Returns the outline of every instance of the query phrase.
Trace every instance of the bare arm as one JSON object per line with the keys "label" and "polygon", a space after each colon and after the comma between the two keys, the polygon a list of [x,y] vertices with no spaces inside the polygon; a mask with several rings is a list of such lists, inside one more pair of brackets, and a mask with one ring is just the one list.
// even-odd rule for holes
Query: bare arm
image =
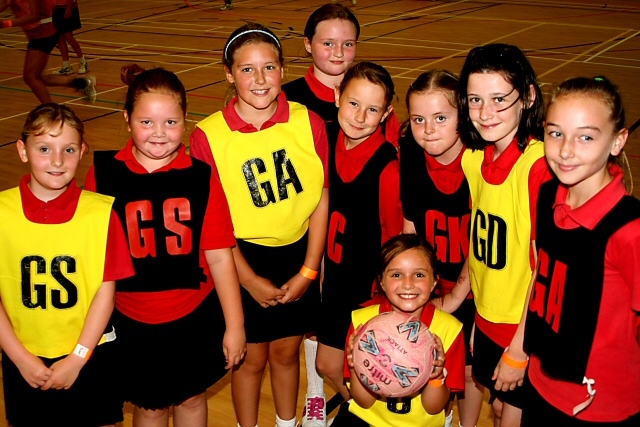
{"label": "bare arm", "polygon": [[241,286],[245,288],[258,303],[263,307],[275,306],[284,295],[285,291],[274,286],[272,282],[267,279],[257,275],[253,270],[244,257],[240,250],[237,246],[232,249],[234,261]]}
{"label": "bare arm", "polygon": [[[536,259],[536,264],[528,288],[522,315],[515,333],[508,347],[505,352],[507,357],[515,361],[524,361],[528,360],[528,356],[524,351],[523,346],[525,327],[529,302],[533,288],[535,284],[537,275],[537,253],[535,247],[535,242],[532,242],[533,249]],[[513,390],[518,386],[522,386],[526,368],[515,368],[509,365],[501,358],[496,367],[492,379],[496,380],[495,389],[504,391]]]}
{"label": "bare arm", "polygon": [[369,409],[378,399],[380,397],[374,394],[366,387],[362,384],[357,375],[353,367],[350,369],[351,373],[350,392],[353,399],[361,408]]}
{"label": "bare arm", "polygon": [[[309,223],[308,240],[304,266],[312,270],[319,271],[324,249],[326,238],[328,222],[329,190],[324,187],[320,202],[311,216]],[[287,292],[280,302],[285,303],[299,299],[306,291],[312,280],[298,273],[281,288]]]}
{"label": "bare arm", "polygon": [[239,363],[242,359],[246,350],[246,342],[244,324],[244,318],[240,293],[240,287],[231,248],[225,248],[205,251],[205,256],[215,285],[215,289],[219,297],[225,321],[226,328],[223,343],[223,350],[227,363],[227,369]]}
{"label": "bare arm", "polygon": [[436,335],[434,335],[438,357],[434,362],[434,371],[431,376],[430,380],[424,388],[421,394],[421,401],[424,408],[427,413],[434,415],[442,411],[445,407],[449,399],[450,391],[445,382],[444,368],[446,355],[441,339]]}
{"label": "bare arm", "polygon": [[402,233],[405,234],[417,234],[415,227],[415,225],[412,221],[408,221],[405,217],[403,223],[403,228]]}
{"label": "bare arm", "polygon": [[465,262],[458,278],[451,292],[442,297],[434,298],[433,300],[433,304],[444,311],[451,313],[457,309],[467,297],[471,290],[468,259],[468,257]]}
{"label": "bare arm", "polygon": [[[114,308],[115,296],[115,280],[102,283],[92,302],[86,317],[84,325],[77,343],[91,350],[95,348],[100,340],[106,328]],[[44,391],[50,388],[57,389],[68,389],[75,381],[80,371],[89,358],[84,358],[72,353],[66,357],[55,363],[51,367],[53,372],[50,378],[42,388]]]}
{"label": "bare arm", "polygon": [[[11,20],[12,22],[12,26],[15,27],[27,25],[35,22],[40,20],[40,2],[37,0],[28,0],[29,6],[29,14],[21,17],[15,17]],[[8,1],[3,7],[0,7],[0,11],[6,9],[8,5]]]}

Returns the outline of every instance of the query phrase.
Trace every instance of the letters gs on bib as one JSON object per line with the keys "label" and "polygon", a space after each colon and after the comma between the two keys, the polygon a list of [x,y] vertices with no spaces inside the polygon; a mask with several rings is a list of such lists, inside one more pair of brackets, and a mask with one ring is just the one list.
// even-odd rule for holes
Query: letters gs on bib
{"label": "letters gs on bib", "polygon": [[[285,148],[272,153],[276,177],[276,183],[278,194],[278,201],[276,199],[272,184],[270,181],[259,182],[256,174],[254,168],[258,175],[268,172],[264,160],[260,158],[254,158],[247,161],[242,165],[242,170],[254,205],[259,208],[264,207],[271,203],[288,199],[289,196],[287,186],[292,185],[296,193],[301,193],[303,188],[294,166],[288,158]],[[264,192],[265,198],[261,193],[260,188]]]}
{"label": "letters gs on bib", "polygon": [[507,259],[507,223],[500,217],[493,214],[486,214],[482,210],[478,209],[475,214],[474,218],[472,238],[473,253],[477,260],[482,262],[490,268],[497,270],[503,269],[506,265]]}
{"label": "letters gs on bib", "polygon": [[67,309],[76,305],[78,301],[78,291],[76,286],[66,277],[61,268],[62,264],[66,264],[66,274],[72,274],[76,272],[76,259],[70,256],[64,255],[54,257],[49,266],[44,257],[36,255],[30,255],[24,257],[21,262],[21,284],[22,302],[25,307],[30,308],[38,308],[47,309],[47,285],[44,283],[36,283],[32,285],[32,267],[35,263],[35,274],[47,275],[47,268],[50,268],[50,276],[63,288],[66,293],[66,299],[62,295],[62,290],[58,289],[50,289],[51,305],[57,309]]}

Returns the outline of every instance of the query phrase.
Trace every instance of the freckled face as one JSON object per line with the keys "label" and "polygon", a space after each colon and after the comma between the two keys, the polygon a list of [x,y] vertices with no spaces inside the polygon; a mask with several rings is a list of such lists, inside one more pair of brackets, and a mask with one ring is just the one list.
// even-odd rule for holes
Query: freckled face
{"label": "freckled face", "polygon": [[507,147],[516,135],[524,107],[524,103],[518,91],[498,73],[494,72],[487,73],[474,73],[469,76],[467,88],[467,97],[469,108],[469,116],[474,126],[485,141],[495,144],[500,151]]}
{"label": "freckled face", "polygon": [[364,141],[375,131],[388,115],[391,107],[385,107],[385,93],[382,87],[361,78],[355,78],[350,80],[343,93],[336,94],[336,104],[339,108],[338,115],[338,120],[341,127],[345,134],[345,141],[350,149]]}
{"label": "freckled face", "polygon": [[318,72],[330,77],[340,76],[344,74],[355,58],[356,50],[356,28],[350,21],[338,19],[321,21],[316,27],[316,31],[311,41],[305,37],[304,42],[306,51],[312,56],[314,64],[314,72]]}
{"label": "freckled face", "polygon": [[431,263],[425,254],[419,250],[415,248],[402,252],[392,259],[385,270],[381,279],[381,285],[394,310],[420,317],[424,306],[428,303],[430,295],[436,283]]}
{"label": "freckled face", "polygon": [[442,92],[431,92],[413,92],[409,98],[409,115],[412,134],[415,140],[428,154],[437,158],[440,163],[449,164],[455,159],[462,149],[462,144],[457,131],[458,117],[456,108],[452,106]]}
{"label": "freckled face", "polygon": [[59,124],[55,124],[48,132],[41,135],[30,135],[25,142],[18,140],[17,145],[18,152],[22,161],[29,164],[31,172],[31,179],[29,186],[34,195],[41,200],[46,201],[53,200],[64,192],[75,175],[79,163],[86,149],[86,145],[82,141],[80,135],[77,130],[65,124],[60,130]]}

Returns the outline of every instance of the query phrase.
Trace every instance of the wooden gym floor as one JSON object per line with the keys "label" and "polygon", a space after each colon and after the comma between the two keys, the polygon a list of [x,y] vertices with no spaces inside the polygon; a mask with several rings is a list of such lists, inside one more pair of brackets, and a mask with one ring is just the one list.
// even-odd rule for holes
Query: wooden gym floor
{"label": "wooden gym floor", "polygon": [[[379,62],[390,71],[396,84],[398,97],[395,106],[401,120],[405,118],[404,96],[409,85],[421,72],[434,68],[447,68],[458,73],[470,48],[495,41],[516,44],[526,52],[538,74],[544,92],[547,96],[554,86],[568,77],[606,75],[620,86],[627,110],[627,126],[634,131],[640,124],[640,3],[636,0],[616,0],[606,3],[594,0],[541,1],[445,0],[358,0],[358,4],[352,7],[362,26],[357,59]],[[176,72],[187,87],[189,130],[199,121],[221,108],[227,86],[220,61],[223,45],[231,31],[249,20],[270,26],[282,40],[287,62],[286,79],[294,79],[304,74],[310,63],[303,48],[302,33],[308,14],[323,4],[324,0],[236,0],[232,11],[219,12],[222,1],[174,0],[80,0],[83,28],[75,34],[90,62],[90,71],[98,77],[98,99],[93,105],[68,88],[50,88],[54,100],[71,106],[85,122],[87,140],[92,150],[121,148],[129,137],[121,114],[126,90],[119,77],[120,66],[134,62],[146,67],[161,66]],[[21,79],[26,40],[19,28],[0,30],[0,191],[15,186],[27,169],[20,163],[14,147],[28,111],[37,105],[36,99]],[[210,425],[235,426],[228,376],[208,391]],[[275,417],[268,375],[263,388],[260,425],[273,425]],[[633,132],[626,148],[633,175],[640,176],[640,132]],[[78,169],[78,180],[81,185],[93,158],[90,153]],[[479,426],[492,426],[489,408],[485,404]],[[54,50],[48,66],[50,72],[60,67],[59,52]],[[301,409],[306,385],[303,368],[300,401]],[[128,406],[124,426],[131,426],[131,410]],[[0,427],[6,426],[3,404],[0,410]],[[640,179],[633,192],[640,197]],[[72,63],[77,70],[77,60],[72,54]]]}

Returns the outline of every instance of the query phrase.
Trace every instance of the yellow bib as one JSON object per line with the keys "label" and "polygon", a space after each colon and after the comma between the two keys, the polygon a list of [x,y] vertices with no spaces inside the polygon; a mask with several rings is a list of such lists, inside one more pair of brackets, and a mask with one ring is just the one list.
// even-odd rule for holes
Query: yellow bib
{"label": "yellow bib", "polygon": [[472,207],[469,261],[471,286],[478,313],[485,319],[494,323],[516,324],[520,321],[532,272],[530,267],[531,213],[529,189],[529,173],[534,163],[545,155],[542,141],[532,140],[515,164],[504,182],[498,185],[487,183],[482,176],[481,167],[485,152],[468,150],[463,155],[462,166],[469,185],[472,199]]}
{"label": "yellow bib", "polygon": [[230,208],[236,237],[254,243],[266,246],[283,246],[297,241],[307,232],[309,219],[319,203],[324,184],[323,164],[316,152],[308,110],[300,104],[289,102],[290,113],[289,122],[279,123],[258,132],[246,133],[231,131],[220,111],[197,124],[207,136]]}
{"label": "yellow bib", "polygon": [[18,338],[29,352],[38,356],[54,358],[66,355],[72,352],[82,330],[90,306],[103,281],[108,231],[113,198],[86,191],[82,191],[74,217],[69,222],[61,224],[39,224],[28,221],[23,212],[19,188],[14,188],[0,193],[0,245],[2,252],[0,259],[0,297]]}
{"label": "yellow bib", "polygon": [[[421,396],[419,394],[410,400],[410,412],[401,414],[390,411],[387,406],[387,402],[379,399],[368,409],[362,408],[352,399],[348,410],[353,413],[373,427],[442,427],[445,422],[445,416],[444,410],[434,415],[428,414],[422,405]],[[449,349],[462,329],[462,324],[453,316],[436,308],[429,330],[441,339],[445,352]],[[352,321],[355,329],[380,313],[380,305],[372,305],[352,312]]]}

